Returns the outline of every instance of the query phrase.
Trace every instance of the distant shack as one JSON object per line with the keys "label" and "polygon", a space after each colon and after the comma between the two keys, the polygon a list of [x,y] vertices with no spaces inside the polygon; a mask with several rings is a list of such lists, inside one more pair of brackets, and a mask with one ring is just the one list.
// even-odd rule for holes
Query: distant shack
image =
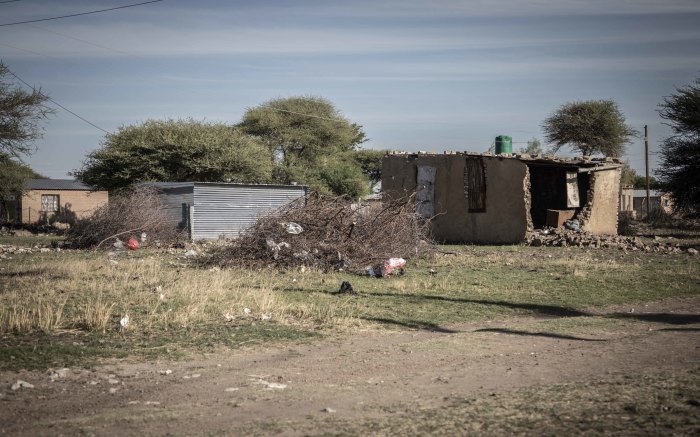
{"label": "distant shack", "polygon": [[382,174],[382,187],[385,198],[393,198],[415,193],[417,208],[424,217],[431,218],[431,227],[434,238],[447,242],[492,243],[502,244],[523,242],[529,231],[550,225],[559,226],[568,219],[576,219],[583,230],[596,234],[616,234],[620,180],[620,162],[612,159],[560,159],[526,155],[497,155],[462,152],[450,152],[442,154],[420,153],[401,153],[389,154],[383,159]]}
{"label": "distant shack", "polygon": [[262,214],[281,207],[307,194],[307,187],[299,185],[275,185],[201,182],[150,182],[139,185],[155,188],[166,207],[167,214],[171,223],[175,226],[187,232],[191,240],[208,240],[222,238],[234,238],[251,225]]}

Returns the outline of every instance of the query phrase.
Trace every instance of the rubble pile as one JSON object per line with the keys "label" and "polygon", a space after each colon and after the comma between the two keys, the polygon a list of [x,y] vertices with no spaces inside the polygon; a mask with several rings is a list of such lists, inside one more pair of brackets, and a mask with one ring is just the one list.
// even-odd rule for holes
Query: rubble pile
{"label": "rubble pile", "polygon": [[410,198],[385,202],[381,204],[356,204],[343,197],[331,198],[315,194],[305,199],[299,199],[284,207],[260,218],[238,238],[216,252],[211,259],[222,266],[259,267],[267,266],[296,267],[305,266],[328,270],[344,270],[359,273],[365,273],[367,266],[380,266],[385,260],[396,257],[407,258],[428,252],[434,247],[429,237],[427,223],[416,211],[414,199]]}
{"label": "rubble pile", "polygon": [[[563,227],[557,228],[548,227],[543,229],[538,229],[529,233],[525,240],[525,245],[534,246],[579,247],[602,248],[616,248],[627,251],[638,251],[662,253],[680,253],[685,251],[682,248],[676,245],[661,242],[657,239],[650,241],[645,241],[638,237],[633,237],[617,235],[594,235],[579,229],[575,230]],[[687,252],[694,255],[698,252],[692,248],[688,248]]]}
{"label": "rubble pile", "polygon": [[0,259],[6,259],[9,255],[31,253],[41,253],[50,252],[53,250],[60,251],[60,248],[53,249],[46,247],[35,246],[31,247],[26,247],[11,245],[0,244]]}

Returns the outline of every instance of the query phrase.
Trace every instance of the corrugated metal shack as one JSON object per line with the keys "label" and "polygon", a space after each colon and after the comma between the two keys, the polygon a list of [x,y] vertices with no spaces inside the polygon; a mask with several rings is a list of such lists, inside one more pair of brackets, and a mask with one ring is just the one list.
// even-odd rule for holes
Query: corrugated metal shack
{"label": "corrugated metal shack", "polygon": [[157,188],[161,194],[171,221],[181,229],[187,230],[191,240],[216,239],[221,237],[234,238],[254,222],[260,214],[279,208],[300,197],[306,196],[307,187],[299,185],[276,185],[194,182],[153,182],[141,184]]}

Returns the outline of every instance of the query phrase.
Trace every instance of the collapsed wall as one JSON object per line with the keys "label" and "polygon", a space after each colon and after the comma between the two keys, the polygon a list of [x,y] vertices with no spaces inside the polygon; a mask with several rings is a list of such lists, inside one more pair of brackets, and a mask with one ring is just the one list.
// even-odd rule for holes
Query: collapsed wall
{"label": "collapsed wall", "polygon": [[606,170],[591,171],[589,188],[587,197],[588,201],[579,213],[578,218],[583,230],[592,234],[601,235],[616,235],[617,231],[619,204],[619,192],[621,173],[619,168],[604,169]]}

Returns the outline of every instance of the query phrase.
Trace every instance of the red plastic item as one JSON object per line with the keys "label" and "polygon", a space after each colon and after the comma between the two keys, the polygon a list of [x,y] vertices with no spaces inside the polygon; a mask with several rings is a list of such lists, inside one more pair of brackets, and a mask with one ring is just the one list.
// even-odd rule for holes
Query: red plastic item
{"label": "red plastic item", "polygon": [[140,248],[140,244],[139,244],[138,240],[132,237],[127,242],[127,246],[129,250],[136,250]]}

